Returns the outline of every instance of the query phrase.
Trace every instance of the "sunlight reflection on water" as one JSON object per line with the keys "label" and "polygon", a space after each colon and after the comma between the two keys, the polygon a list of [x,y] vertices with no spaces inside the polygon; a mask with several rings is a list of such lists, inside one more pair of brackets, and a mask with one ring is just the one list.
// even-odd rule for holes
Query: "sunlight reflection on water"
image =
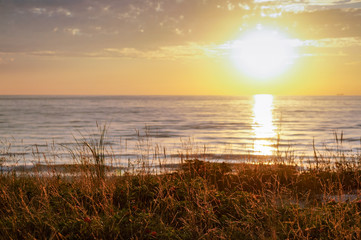
{"label": "sunlight reflection on water", "polygon": [[253,116],[253,123],[252,127],[255,135],[254,146],[254,151],[256,154],[267,155],[272,155],[275,149],[272,145],[273,145],[273,140],[276,136],[276,128],[273,123],[273,107],[274,109],[273,100],[273,96],[266,94],[261,94],[259,95],[254,95]]}

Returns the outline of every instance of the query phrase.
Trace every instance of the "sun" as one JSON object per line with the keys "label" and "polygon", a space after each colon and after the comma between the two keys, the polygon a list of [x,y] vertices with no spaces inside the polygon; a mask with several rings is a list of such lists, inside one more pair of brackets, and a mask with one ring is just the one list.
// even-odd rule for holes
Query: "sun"
{"label": "sun", "polygon": [[234,62],[238,68],[248,76],[259,79],[268,79],[276,76],[286,71],[288,67],[292,64],[296,55],[292,40],[276,31],[261,29],[257,29],[257,30],[247,33],[238,40],[234,42],[231,55]]}

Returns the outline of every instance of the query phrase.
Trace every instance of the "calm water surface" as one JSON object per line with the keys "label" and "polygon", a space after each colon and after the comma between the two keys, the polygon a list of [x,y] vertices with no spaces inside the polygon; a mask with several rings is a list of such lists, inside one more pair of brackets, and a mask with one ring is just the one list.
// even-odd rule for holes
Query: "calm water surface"
{"label": "calm water surface", "polygon": [[[138,136],[148,134],[147,143],[151,150],[148,154],[153,152],[155,147],[161,149],[165,147],[170,154],[185,151],[193,151],[196,147],[208,153],[243,155],[270,155],[275,154],[277,142],[279,150],[293,150],[296,155],[308,156],[313,154],[313,139],[317,149],[335,148],[335,132],[344,134],[342,148],[356,154],[360,149],[361,125],[361,96],[299,97],[280,97],[269,95],[256,95],[252,97],[190,96],[25,96],[0,96],[0,137],[3,143],[0,150],[2,154],[23,156],[16,161],[29,162],[33,151],[46,154],[53,152],[65,156],[69,151],[62,146],[72,146],[77,138],[96,138],[97,132],[96,123],[108,125],[107,145],[114,155],[128,159],[144,153],[140,143],[145,139]],[[56,161],[63,162],[65,158],[57,156]],[[6,148],[11,144],[11,149]]]}

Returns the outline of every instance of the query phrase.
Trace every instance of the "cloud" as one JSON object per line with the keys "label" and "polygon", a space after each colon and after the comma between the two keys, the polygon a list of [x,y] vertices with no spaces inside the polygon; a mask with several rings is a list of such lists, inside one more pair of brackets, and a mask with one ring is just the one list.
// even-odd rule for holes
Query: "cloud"
{"label": "cloud", "polygon": [[71,11],[67,9],[60,7],[58,7],[54,9],[45,8],[41,7],[32,7],[34,8],[30,8],[29,11],[30,12],[33,14],[38,15],[45,15],[49,17],[51,17],[57,15],[62,15],[67,17],[71,17],[73,15]]}
{"label": "cloud", "polygon": [[63,31],[74,36],[78,36],[82,34],[79,28],[65,28]]}
{"label": "cloud", "polygon": [[236,38],[241,34],[240,29],[244,31],[254,28],[259,22],[275,26],[282,32],[289,33],[292,37],[304,40],[311,40],[339,38],[361,37],[361,9],[356,7],[358,3],[352,0],[346,1],[335,0],[331,1],[292,0],[280,1],[252,0],[136,0],[104,0],[100,1],[90,0],[30,0],[26,1],[14,0],[0,2],[0,32],[4,33],[0,40],[0,46],[4,49],[15,50],[21,52],[31,52],[50,49],[59,52],[71,52],[88,53],[96,49],[112,48],[117,49],[125,49],[123,55],[131,55],[128,49],[137,49],[143,52],[170,46],[186,46],[190,42],[203,46],[218,45]]}
{"label": "cloud", "polygon": [[136,6],[132,4],[131,3],[128,7],[127,11],[122,12],[117,14],[117,18],[120,20],[131,21],[135,21],[144,11],[144,9],[140,7]]}
{"label": "cloud", "polygon": [[[215,46],[207,45],[201,45],[194,43],[190,43],[183,45],[172,45],[160,47],[153,49],[127,48],[108,48],[100,49],[96,51],[69,51],[47,50],[23,51],[14,51],[0,52],[0,56],[3,64],[6,60],[4,56],[24,56],[24,55],[44,57],[57,57],[66,58],[71,57],[90,58],[126,58],[137,59],[160,60],[192,59],[196,59],[202,57],[207,57],[208,48],[212,48]],[[10,57],[6,58],[10,61]]]}
{"label": "cloud", "polygon": [[254,0],[254,3],[259,4],[269,3],[274,4],[280,4],[284,5],[291,4],[305,5],[324,6],[342,5],[349,4],[360,3],[360,1],[356,0],[343,0],[345,1],[336,0],[292,0]]}
{"label": "cloud", "polygon": [[361,1],[344,0],[346,1],[332,0],[325,0],[321,1],[317,0],[288,0],[284,1],[276,0],[254,0],[254,9],[258,10],[260,15],[263,17],[268,17],[275,18],[280,16],[285,13],[291,13],[312,12],[316,12],[334,9],[344,10],[348,11],[349,10],[361,9]]}
{"label": "cloud", "polygon": [[308,40],[302,41],[302,45],[305,46],[310,46],[322,48],[344,48],[357,47],[361,47],[361,37],[350,37],[348,38],[330,38],[315,40]]}
{"label": "cloud", "polygon": [[0,53],[0,65],[5,65],[11,63],[15,61],[15,58],[12,56],[7,55],[9,54],[4,53]]}
{"label": "cloud", "polygon": [[56,56],[60,55],[58,52],[54,51],[48,51],[44,50],[42,51],[35,51],[27,53],[27,54],[31,55],[42,56]]}
{"label": "cloud", "polygon": [[199,45],[192,43],[186,45],[170,46],[166,46],[153,50],[141,50],[133,48],[124,48],[120,49],[112,48],[105,48],[104,51],[96,54],[92,54],[93,56],[104,57],[130,58],[138,58],[160,60],[174,60],[182,58],[182,59],[187,58],[197,58],[206,56],[205,46]]}
{"label": "cloud", "polygon": [[[209,44],[189,43],[181,45],[171,45],[163,46],[151,49],[146,49],[131,47],[118,48],[112,47],[103,48],[96,51],[73,51],[43,50],[16,52],[11,52],[3,53],[3,56],[7,56],[28,55],[42,57],[55,57],[66,58],[70,57],[89,58],[120,58],[170,61],[190,59],[211,58],[227,58],[233,54],[234,50],[238,48],[243,44],[241,40],[234,40],[219,44]],[[352,37],[348,38],[329,38],[314,40],[284,39],[284,43],[296,49],[297,54],[293,57],[308,56],[336,56],[338,57],[353,56],[356,48],[359,53],[361,49],[361,38]],[[1,64],[9,63],[11,58],[9,57],[6,59],[2,56]]]}
{"label": "cloud", "polygon": [[[136,58],[160,60],[170,60],[183,59],[187,58],[192,59],[207,57],[216,58],[229,56],[235,48],[239,47],[242,42],[237,40],[221,44],[208,44],[200,45],[202,44],[190,43],[185,45],[169,46],[161,47],[154,50],[142,50],[134,48],[124,48],[120,49],[114,48],[106,48],[101,52],[87,54],[88,56],[99,57],[130,58]],[[289,45],[295,48],[304,48],[299,54],[302,55],[309,55],[307,49],[310,48],[329,49],[326,55],[323,50],[319,55],[345,56],[349,54],[331,49],[343,49],[355,47],[361,47],[361,38],[339,38],[335,39],[331,38],[330,39],[310,40],[289,39],[285,39],[285,44]],[[316,50],[311,52],[317,52]]]}

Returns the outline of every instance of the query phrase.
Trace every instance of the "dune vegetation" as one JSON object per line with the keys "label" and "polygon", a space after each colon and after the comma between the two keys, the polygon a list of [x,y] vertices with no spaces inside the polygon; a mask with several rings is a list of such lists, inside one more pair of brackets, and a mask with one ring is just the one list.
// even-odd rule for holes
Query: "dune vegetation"
{"label": "dune vegetation", "polygon": [[[45,173],[38,171],[24,172],[14,171],[3,171],[0,175],[0,239],[7,239],[361,239],[361,202],[360,193],[361,159],[360,155],[346,156],[337,151],[331,159],[316,153],[309,165],[300,167],[294,160],[286,154],[281,156],[270,156],[267,163],[261,157],[257,163],[223,163],[209,162],[193,158],[186,159],[178,166],[177,170],[155,174],[146,171],[114,173],[113,169],[105,165],[104,134],[96,142],[79,142],[79,148],[71,151],[74,158],[80,158],[66,174],[49,165]],[[4,163],[7,157],[2,157]]]}

